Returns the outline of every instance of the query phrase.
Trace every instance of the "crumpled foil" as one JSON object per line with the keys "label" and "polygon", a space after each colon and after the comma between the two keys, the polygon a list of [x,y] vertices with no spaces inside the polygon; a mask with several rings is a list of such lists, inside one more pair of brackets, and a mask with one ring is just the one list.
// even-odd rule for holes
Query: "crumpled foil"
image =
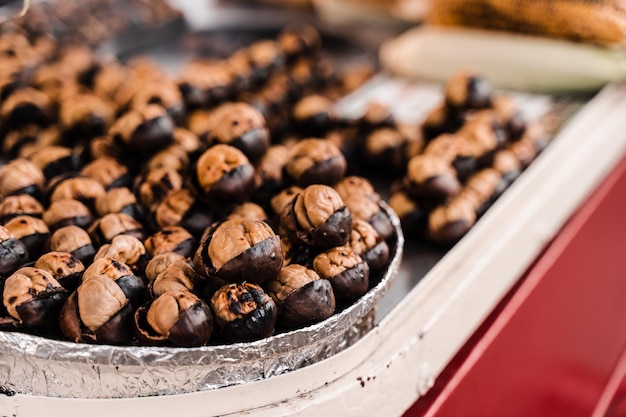
{"label": "crumpled foil", "polygon": [[279,334],[256,342],[194,348],[148,347],[127,347],[79,344],[49,339],[20,333],[0,332],[0,388],[8,392],[66,398],[124,398],[180,394],[213,389],[260,380],[292,371],[323,360],[354,344],[373,328],[378,303],[399,271],[404,241],[398,217],[386,204],[381,203],[396,229],[396,240],[393,245],[389,267],[379,282],[354,304],[324,321],[308,327]]}

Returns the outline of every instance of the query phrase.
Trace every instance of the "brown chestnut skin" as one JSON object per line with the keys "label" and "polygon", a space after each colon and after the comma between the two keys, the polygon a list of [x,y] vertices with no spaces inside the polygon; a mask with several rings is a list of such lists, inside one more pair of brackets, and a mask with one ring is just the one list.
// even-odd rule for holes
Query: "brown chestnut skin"
{"label": "brown chestnut skin", "polygon": [[435,155],[428,155],[427,154],[414,156],[407,164],[407,171],[404,183],[407,191],[416,198],[426,198],[436,201],[443,201],[456,195],[460,192],[462,186],[453,167],[450,162]]}
{"label": "brown chestnut skin", "polygon": [[383,269],[386,265],[389,259],[389,247],[385,241],[369,223],[360,219],[353,219],[353,224],[351,236],[349,241],[349,245],[356,254],[358,255],[368,264],[370,271],[374,272]]}
{"label": "brown chestnut skin", "polygon": [[63,335],[69,340],[76,342],[121,345],[129,344],[133,336],[132,327],[133,311],[130,303],[118,285],[107,276],[97,275],[82,283],[66,300],[59,315],[59,322]]}
{"label": "brown chestnut skin", "polygon": [[214,122],[215,125],[210,134],[209,139],[211,143],[218,143],[230,145],[242,151],[250,161],[255,162],[266,152],[270,144],[270,135],[264,117],[257,109],[246,103],[239,102],[221,105],[227,107],[227,111],[220,111]]}
{"label": "brown chestnut skin", "polygon": [[427,236],[431,241],[446,245],[452,245],[462,238],[471,228],[476,223],[476,203],[470,198],[465,198],[465,194],[460,194],[458,198],[453,199],[446,204],[436,207],[430,214],[428,220]]}
{"label": "brown chestnut skin", "polygon": [[237,284],[228,284],[219,289],[213,296],[211,300],[211,309],[219,329],[219,335],[226,340],[235,343],[256,341],[271,336],[274,330],[278,316],[276,304],[270,296],[266,294],[260,286],[250,283],[244,282]]}
{"label": "brown chestnut skin", "polygon": [[286,233],[288,238],[295,244],[304,244],[321,249],[325,249],[345,244],[349,238],[351,232],[352,222],[350,211],[336,191],[331,187],[324,185],[311,185],[298,194],[294,199],[283,208],[280,218],[280,225]]}
{"label": "brown chestnut skin", "polygon": [[3,224],[12,218],[21,215],[26,215],[41,218],[43,214],[44,209],[40,202],[33,197],[27,194],[20,194],[6,197],[0,201],[0,224]]}
{"label": "brown chestnut skin", "polygon": [[157,345],[172,344],[176,346],[187,347],[203,346],[207,344],[212,334],[214,326],[213,316],[209,307],[203,301],[193,294],[187,291],[169,291],[140,307],[134,314],[134,327],[137,338],[146,345]]}
{"label": "brown chestnut skin", "polygon": [[279,309],[278,324],[285,327],[292,328],[306,326],[326,319],[334,313],[336,304],[333,290],[330,282],[320,278],[316,272],[301,265],[294,264],[282,268],[276,279],[267,284],[267,290],[269,294],[276,303]]}
{"label": "brown chestnut skin", "polygon": [[369,223],[384,240],[388,240],[394,235],[395,231],[394,227],[388,215],[382,210],[380,205],[367,197],[357,195],[353,195],[343,200],[350,211],[353,219],[360,219]]}
{"label": "brown chestnut skin", "polygon": [[71,225],[75,225],[82,228],[87,228],[93,223],[93,216],[87,206],[78,200],[70,199],[55,200],[43,214],[43,219],[51,230],[53,232],[60,228]]}
{"label": "brown chestnut skin", "polygon": [[156,104],[152,104],[139,109],[134,109],[121,116],[113,125],[109,130],[109,135],[126,148],[130,150],[151,153],[172,143],[173,139],[173,132],[175,125],[174,121],[164,108]]}
{"label": "brown chestnut skin", "polygon": [[178,226],[167,226],[156,232],[147,238],[144,244],[149,254],[153,257],[159,254],[170,252],[178,253],[186,257],[192,257],[197,246],[194,237],[185,228]]}
{"label": "brown chestnut skin", "polygon": [[5,226],[11,233],[15,237],[25,245],[28,251],[30,260],[32,260],[41,255],[50,236],[50,231],[47,225],[42,219],[25,215],[20,215],[8,221]]}
{"label": "brown chestnut skin", "polygon": [[366,262],[349,247],[345,246],[333,248],[316,256],[313,262],[313,269],[323,278],[329,280],[332,285],[335,296],[338,301],[353,301],[366,293],[369,287],[369,268]]}
{"label": "brown chestnut skin", "polygon": [[330,141],[326,139],[319,139],[312,138],[301,140],[291,149],[290,158],[285,167],[286,172],[300,186],[305,187],[314,184],[320,184],[333,185],[343,178],[347,168],[347,163],[345,157],[337,147]]}
{"label": "brown chestnut skin", "polygon": [[60,252],[52,251],[44,254],[38,258],[33,267],[49,272],[68,292],[74,291],[80,284],[85,267],[81,261],[68,252]]}
{"label": "brown chestnut skin", "polygon": [[284,257],[280,243],[280,239],[264,221],[242,220],[242,221],[218,226],[204,238],[195,255],[194,262],[197,269],[209,276],[216,276],[229,282],[241,282],[246,281],[257,284],[262,284],[275,278],[283,263]]}
{"label": "brown chestnut skin", "polygon": [[215,221],[216,215],[213,209],[199,199],[195,197],[191,191],[187,189],[180,189],[172,192],[159,204],[155,208],[154,219],[160,228],[164,228],[170,226],[181,226],[194,236],[200,236],[207,227]]}
{"label": "brown chestnut skin", "polygon": [[60,146],[49,145],[47,146],[39,147],[33,152],[28,155],[28,159],[40,168],[47,179],[49,179],[67,172],[73,171],[80,168],[80,159],[78,155],[73,152],[71,148]]}
{"label": "brown chestnut skin", "polygon": [[20,321],[23,326],[44,333],[52,333],[57,327],[57,320],[59,312],[68,294],[66,290],[46,271],[30,267],[25,267],[19,269],[5,280],[3,294],[3,303],[10,316]]}
{"label": "brown chestnut skin", "polygon": [[106,193],[105,189],[100,183],[93,179],[71,171],[70,173],[62,174],[53,178],[48,182],[46,192],[48,199],[51,203],[60,200],[73,199],[81,202],[91,209],[95,208],[95,200]]}
{"label": "brown chestnut skin", "polygon": [[22,265],[28,262],[29,254],[26,245],[22,242],[14,237],[8,229],[3,226],[0,226],[0,277],[6,277],[10,275]]}
{"label": "brown chestnut skin", "polygon": [[97,220],[89,227],[88,231],[93,241],[100,245],[111,242],[115,236],[124,234],[133,236],[141,240],[145,239],[145,233],[142,224],[126,213],[110,213]]}
{"label": "brown chestnut skin", "polygon": [[253,166],[242,152],[236,148],[225,144],[219,144],[210,148],[201,155],[197,162],[191,177],[193,188],[201,199],[209,202],[212,200],[224,203],[241,203],[247,200],[253,192],[255,187],[255,171]]}
{"label": "brown chestnut skin", "polygon": [[93,259],[96,251],[95,248],[87,231],[75,225],[70,225],[58,229],[51,234],[49,246],[52,251],[69,252],[78,259],[85,265],[89,265]]}
{"label": "brown chestnut skin", "polygon": [[129,266],[135,274],[142,275],[149,256],[143,242],[134,236],[123,234],[114,237],[110,243],[101,246],[94,256],[94,261],[103,258],[110,258]]}
{"label": "brown chestnut skin", "polygon": [[28,194],[36,198],[40,196],[45,181],[45,177],[41,169],[27,159],[19,158],[11,161],[5,165],[0,166],[0,199],[11,195]]}
{"label": "brown chestnut skin", "polygon": [[116,284],[135,309],[143,303],[146,297],[146,287],[142,279],[135,275],[130,267],[126,263],[107,257],[94,259],[93,263],[84,271],[82,279],[82,284],[95,277],[106,277],[116,283]]}

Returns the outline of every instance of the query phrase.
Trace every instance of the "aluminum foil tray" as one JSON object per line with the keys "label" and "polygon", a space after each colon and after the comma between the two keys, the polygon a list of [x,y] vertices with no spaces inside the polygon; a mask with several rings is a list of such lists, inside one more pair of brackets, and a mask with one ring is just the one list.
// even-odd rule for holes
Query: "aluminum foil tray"
{"label": "aluminum foil tray", "polygon": [[352,345],[374,327],[377,305],[398,273],[402,257],[404,241],[398,217],[385,203],[380,203],[392,222],[396,232],[391,246],[389,266],[368,292],[356,302],[324,321],[308,327],[278,334],[256,342],[194,348],[145,347],[127,347],[81,344],[49,339],[21,333],[0,332],[0,391],[62,398],[126,398],[187,393],[246,383],[286,373],[326,359]]}

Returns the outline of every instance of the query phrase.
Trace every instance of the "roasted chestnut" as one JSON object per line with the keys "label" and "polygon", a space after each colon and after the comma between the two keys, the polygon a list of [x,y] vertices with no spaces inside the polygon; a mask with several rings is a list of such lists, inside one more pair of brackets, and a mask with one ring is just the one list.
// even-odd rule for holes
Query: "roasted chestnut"
{"label": "roasted chestnut", "polygon": [[191,177],[191,181],[198,196],[202,199],[209,201],[213,200],[225,203],[241,203],[247,200],[254,190],[255,185],[254,178],[254,168],[244,154],[236,148],[225,144],[219,144],[210,148],[201,155],[197,162]]}
{"label": "roasted chestnut", "polygon": [[331,316],[335,310],[335,298],[331,284],[328,280],[320,279],[319,275],[313,270],[301,265],[293,264],[282,268],[276,279],[267,283],[267,289],[269,294],[278,306],[278,324],[289,328],[305,326],[321,321]]}
{"label": "roasted chestnut", "polygon": [[41,218],[44,211],[43,206],[33,197],[27,194],[20,194],[6,197],[0,201],[0,224],[3,224],[12,218],[21,215],[26,215]]}
{"label": "roasted chestnut", "polygon": [[295,244],[305,244],[321,249],[325,249],[345,244],[348,240],[351,232],[352,222],[350,211],[337,192],[331,187],[324,185],[311,185],[298,194],[281,210],[280,224],[286,233],[288,238]]}
{"label": "roasted chestnut", "polygon": [[343,201],[350,211],[353,219],[360,219],[369,223],[384,240],[386,240],[392,237],[394,232],[394,228],[388,215],[382,209],[379,203],[372,201],[369,197],[357,195],[351,195]]}
{"label": "roasted chestnut", "polygon": [[135,333],[140,341],[150,345],[159,345],[169,343],[178,346],[187,347],[202,346],[208,343],[214,328],[213,317],[210,309],[203,301],[193,294],[187,291],[180,291],[172,290],[164,293],[154,300],[142,306],[135,312],[134,319]]}
{"label": "roasted chestnut", "polygon": [[333,185],[343,178],[347,168],[347,163],[345,157],[341,152],[333,143],[326,139],[304,139],[297,143],[291,150],[289,160],[285,168],[287,173],[299,185],[305,187],[314,184],[322,184]]}
{"label": "roasted chestnut", "polygon": [[173,120],[164,108],[156,104],[152,104],[140,109],[131,110],[120,117],[110,128],[108,133],[116,141],[128,149],[134,151],[140,151],[152,153],[172,143],[173,139],[172,136],[175,125]]}
{"label": "roasted chestnut", "polygon": [[133,334],[132,329],[133,311],[130,302],[118,284],[107,276],[103,275],[95,275],[80,284],[76,291],[71,294],[64,303],[59,316],[59,321],[62,333],[68,339],[75,342],[80,342],[121,345],[130,343]]}
{"label": "roasted chestnut", "polygon": [[230,342],[249,342],[262,339],[271,336],[274,330],[277,319],[277,308],[275,302],[263,290],[260,286],[250,283],[245,282],[237,284],[228,284],[219,289],[211,299],[211,309],[219,329],[220,336]]}
{"label": "roasted chestnut", "polygon": [[400,189],[393,192],[388,199],[388,203],[397,215],[400,220],[403,233],[408,237],[416,236],[416,237],[421,235],[425,229],[428,215],[427,210],[419,204],[416,200],[411,198],[404,190]]}
{"label": "roasted chestnut", "polygon": [[33,123],[41,125],[47,125],[50,121],[50,110],[51,104],[47,95],[39,90],[29,87],[22,87],[14,91],[5,99],[0,107],[0,115],[4,125],[8,127],[14,127],[29,123]]}
{"label": "roasted chestnut", "polygon": [[386,242],[380,234],[376,231],[372,225],[365,221],[360,219],[353,219],[351,238],[348,243],[352,250],[364,260],[368,265],[371,272],[382,270],[386,265],[389,259],[389,248]]}
{"label": "roasted chestnut", "polygon": [[145,233],[142,224],[126,213],[119,213],[110,213],[98,219],[89,227],[88,231],[93,241],[100,245],[111,242],[113,238],[119,235],[130,235],[141,240],[145,239]]}
{"label": "roasted chestnut", "polygon": [[279,238],[264,221],[243,220],[217,227],[207,235],[200,245],[194,257],[194,264],[197,270],[209,276],[216,276],[230,282],[241,282],[246,281],[258,284],[262,284],[275,278],[283,263],[283,253]]}
{"label": "roasted chestnut", "polygon": [[147,172],[140,179],[138,187],[138,193],[140,200],[145,206],[150,208],[155,206],[166,198],[170,192],[183,188],[183,177],[178,171],[168,168],[158,168]]}
{"label": "roasted chestnut", "polygon": [[107,129],[113,120],[114,112],[114,108],[112,104],[106,101],[97,95],[80,93],[70,94],[65,93],[60,102],[59,117],[59,121],[65,133],[65,136],[75,141],[87,139],[105,134]]}
{"label": "roasted chestnut", "polygon": [[10,231],[5,226],[0,226],[0,277],[7,277],[28,261],[29,255],[26,245],[12,235]]}
{"label": "roasted chestnut", "polygon": [[427,236],[432,241],[448,245],[456,242],[467,233],[476,222],[476,202],[472,195],[469,199],[462,193],[458,197],[453,199],[446,204],[438,206],[431,212],[428,219]]}
{"label": "roasted chestnut", "polygon": [[185,105],[180,91],[177,84],[172,81],[166,80],[160,80],[145,83],[142,87],[136,91],[133,95],[130,105],[131,109],[142,109],[149,105],[157,104],[164,108],[169,116],[175,121],[181,121],[185,111]]}
{"label": "roasted chestnut", "polygon": [[130,267],[125,263],[111,258],[103,257],[104,258],[94,259],[93,263],[84,271],[82,278],[83,284],[92,279],[100,277],[105,277],[116,283],[126,297],[135,309],[142,304],[146,297],[146,288],[144,283],[141,278],[135,275]]}
{"label": "roasted chestnut", "polygon": [[54,201],[43,214],[43,220],[49,227],[53,231],[62,227],[71,225],[75,225],[82,228],[86,228],[93,223],[93,217],[88,207],[79,201],[71,199],[63,199]]}
{"label": "roasted chestnut", "polygon": [[163,253],[172,252],[178,253],[186,257],[192,257],[196,248],[196,242],[193,236],[185,229],[179,226],[166,226],[153,234],[146,239],[145,244],[146,249],[152,257]]}
{"label": "roasted chestnut", "polygon": [[208,206],[198,199],[187,189],[182,189],[171,192],[156,208],[154,215],[156,223],[162,228],[170,226],[181,226],[195,236],[200,236],[207,227],[215,221],[216,215]]}
{"label": "roasted chestnut", "polygon": [[109,156],[103,156],[95,159],[83,167],[81,171],[82,175],[93,179],[102,185],[107,190],[117,187],[129,186],[131,183],[131,176],[127,167],[116,160],[116,159]]}
{"label": "roasted chestnut", "polygon": [[72,199],[77,200],[81,202],[91,209],[95,207],[95,202],[98,197],[104,195],[106,192],[103,186],[97,181],[92,178],[75,173],[68,173],[53,178],[48,182],[46,191],[48,199],[51,203],[59,200]]}
{"label": "roasted chestnut", "polygon": [[265,221],[268,217],[266,213],[263,208],[259,205],[255,203],[251,202],[246,202],[241,204],[234,207],[228,215],[226,219],[239,219],[246,220]]}
{"label": "roasted chestnut", "polygon": [[80,227],[75,225],[70,225],[68,226],[62,227],[53,232],[50,238],[50,249],[53,251],[64,252],[68,252],[81,261],[85,265],[89,265],[93,259],[96,251],[89,235],[87,231]]}
{"label": "roasted chestnut", "polygon": [[58,175],[78,169],[80,166],[80,159],[78,155],[73,152],[69,147],[49,145],[39,147],[28,155],[28,159],[41,169],[47,179],[50,179]]}
{"label": "roasted chestnut", "polygon": [[417,198],[426,198],[438,201],[442,201],[459,193],[461,189],[461,184],[458,179],[457,174],[450,162],[435,155],[429,155],[425,154],[412,157],[407,166],[407,171],[404,182],[407,191],[413,196]]}
{"label": "roasted chestnut", "polygon": [[21,241],[27,248],[29,255],[29,259],[34,260],[42,253],[47,242],[50,236],[50,231],[47,225],[42,219],[25,215],[21,215],[11,219],[4,225],[14,237]]}
{"label": "roasted chestnut", "polygon": [[95,204],[96,211],[101,217],[110,213],[124,213],[129,215],[136,220],[140,222],[145,221],[146,211],[145,207],[138,202],[134,193],[129,189],[125,187],[115,187],[117,188],[112,188],[102,195],[97,198]]}
{"label": "roasted chestnut", "polygon": [[313,269],[319,274],[321,278],[328,279],[332,286],[335,296],[338,301],[352,301],[365,294],[369,287],[369,267],[367,263],[348,246],[338,246],[316,256],[313,262]]}
{"label": "roasted chestnut", "polygon": [[374,187],[370,181],[367,178],[359,176],[349,176],[340,180],[334,187],[340,196],[344,201],[354,195],[364,196],[375,202],[379,202],[381,199],[380,195],[376,192]]}
{"label": "roasted chestnut", "polygon": [[85,269],[84,264],[77,258],[68,252],[62,252],[52,251],[44,254],[36,260],[34,267],[38,269],[44,270],[51,274],[54,279],[69,292],[74,291],[78,286],[82,279],[82,275]]}
{"label": "roasted chestnut", "polygon": [[5,165],[0,165],[0,199],[11,195],[28,194],[38,198],[45,182],[45,177],[41,169],[27,159],[19,158],[12,160]]}
{"label": "roasted chestnut", "polygon": [[334,101],[323,95],[319,94],[311,94],[301,98],[293,105],[292,116],[294,122],[302,132],[306,132],[311,136],[322,136],[335,126],[335,118],[333,111]]}
{"label": "roasted chestnut", "polygon": [[68,293],[52,276],[49,272],[40,269],[29,267],[19,269],[5,280],[3,294],[3,303],[11,317],[17,320],[24,326],[43,333],[52,333],[59,327],[57,322],[60,310],[67,297]]}
{"label": "roasted chestnut", "polygon": [[303,189],[297,186],[289,186],[278,193],[271,198],[270,202],[270,206],[272,210],[275,214],[280,214],[284,207],[288,205]]}
{"label": "roasted chestnut", "polygon": [[314,27],[304,24],[306,25],[291,26],[282,30],[278,38],[278,43],[280,48],[290,62],[301,56],[308,56],[316,54],[321,47],[321,42],[320,35]]}
{"label": "roasted chestnut", "polygon": [[179,84],[180,91],[188,108],[193,109],[210,107],[224,101],[232,95],[233,84],[234,80],[226,62],[189,61],[182,69]]}
{"label": "roasted chestnut", "polygon": [[145,276],[148,281],[152,281],[162,272],[166,270],[168,266],[175,263],[182,262],[187,263],[187,259],[183,256],[177,253],[173,252],[168,252],[156,255],[149,260],[146,266],[145,271]]}
{"label": "roasted chestnut", "polygon": [[[148,286],[149,292],[153,297],[157,297],[165,292],[174,290],[187,291],[194,291],[203,278],[199,275],[186,259],[170,259],[169,263],[163,263],[158,266],[152,265],[150,273],[153,274],[158,271],[157,275],[149,281]],[[161,262],[161,259],[156,262]]]}
{"label": "roasted chestnut", "polygon": [[264,117],[259,111],[247,103],[238,102],[221,105],[227,109],[219,111],[214,120],[214,126],[209,135],[209,141],[212,143],[224,144],[232,146],[242,151],[250,161],[256,161],[265,153],[269,146],[269,134]]}
{"label": "roasted chestnut", "polygon": [[287,164],[289,157],[289,152],[288,148],[282,145],[275,145],[270,147],[259,161],[256,167],[255,175],[256,189],[254,199],[264,204],[275,194],[283,188],[286,181],[283,177],[283,167]]}
{"label": "roasted chestnut", "polygon": [[134,273],[142,273],[148,258],[147,250],[141,240],[133,236],[123,234],[114,237],[110,243],[102,245],[96,253],[94,257],[94,261],[103,258],[109,258],[130,266]]}
{"label": "roasted chestnut", "polygon": [[184,149],[176,145],[170,145],[153,155],[146,163],[146,169],[150,171],[161,168],[173,170],[180,172],[187,172],[190,163],[188,154]]}

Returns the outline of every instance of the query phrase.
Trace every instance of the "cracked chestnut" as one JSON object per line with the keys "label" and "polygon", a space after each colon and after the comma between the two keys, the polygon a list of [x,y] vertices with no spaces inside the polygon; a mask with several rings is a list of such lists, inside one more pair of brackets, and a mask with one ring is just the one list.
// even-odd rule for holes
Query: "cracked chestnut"
{"label": "cracked chestnut", "polygon": [[110,128],[108,133],[118,143],[130,150],[152,153],[172,143],[173,139],[174,121],[164,108],[159,105],[152,104],[139,109],[134,109],[129,111],[120,117]]}
{"label": "cracked chestnut", "polygon": [[104,258],[94,259],[93,263],[84,271],[82,278],[82,284],[96,277],[106,277],[116,284],[130,302],[134,308],[139,307],[144,301],[146,297],[146,287],[143,281],[140,277],[136,276],[130,266],[123,262],[111,258],[103,257]]}
{"label": "cracked chestnut", "polygon": [[123,234],[114,237],[110,243],[102,245],[96,253],[93,259],[109,258],[125,264],[130,267],[135,273],[142,274],[147,262],[148,254],[146,248],[141,240],[133,236]]}
{"label": "cracked chestnut", "polygon": [[249,342],[262,339],[272,335],[277,321],[277,306],[270,296],[266,294],[260,286],[250,283],[244,282],[237,284],[229,284],[222,287],[211,297],[211,308],[217,325],[219,329],[219,335],[226,340],[234,343],[241,342]]}
{"label": "cracked chestnut", "polygon": [[28,194],[36,198],[39,197],[43,189],[45,177],[41,169],[27,159],[19,158],[12,160],[5,165],[0,165],[0,199],[11,195]]}
{"label": "cracked chestnut", "polygon": [[0,277],[7,277],[28,261],[29,255],[26,245],[15,237],[6,227],[0,225]]}
{"label": "cracked chestnut", "polygon": [[316,184],[308,187],[298,194],[282,209],[280,217],[280,224],[286,233],[288,238],[295,244],[304,244],[321,249],[326,249],[345,244],[349,238],[352,226],[352,219],[350,211],[337,192],[329,186]]}
{"label": "cracked chestnut", "polygon": [[319,274],[321,278],[328,279],[332,286],[335,296],[338,301],[353,301],[366,293],[369,287],[369,267],[367,263],[348,246],[339,246],[317,255],[313,261],[313,269]]}
{"label": "cracked chestnut", "polygon": [[6,197],[0,201],[0,224],[3,224],[12,218],[21,215],[25,215],[42,218],[44,210],[40,202],[28,194],[20,194],[18,195],[10,196]]}
{"label": "cracked chestnut", "polygon": [[11,219],[4,225],[14,237],[21,241],[27,248],[29,255],[29,259],[33,260],[42,254],[46,244],[50,236],[50,231],[47,225],[42,219],[25,215],[21,215]]}
{"label": "cracked chestnut", "polygon": [[268,224],[262,221],[242,220],[215,227],[202,241],[194,257],[194,264],[197,270],[209,276],[216,276],[228,282],[241,282],[246,281],[257,284],[262,284],[275,278],[281,268],[284,258],[279,236],[275,234]]}
{"label": "cracked chestnut", "polygon": [[73,225],[83,228],[89,227],[93,221],[93,217],[88,207],[79,201],[72,199],[61,199],[53,202],[43,214],[43,219],[52,232],[62,227]]}
{"label": "cracked chestnut", "polygon": [[81,261],[85,265],[90,264],[95,254],[95,248],[87,231],[76,225],[71,225],[62,227],[53,232],[50,238],[50,251],[68,252]]}
{"label": "cracked chestnut", "polygon": [[69,292],[74,291],[80,284],[85,267],[81,261],[68,252],[50,251],[39,257],[35,262],[34,267],[49,272],[58,283]]}
{"label": "cracked chestnut", "polygon": [[44,333],[53,333],[58,326],[57,322],[60,310],[67,297],[67,292],[52,276],[49,272],[40,269],[29,267],[19,269],[5,280],[3,294],[3,303],[11,317],[17,320],[25,327]]}
{"label": "cracked chestnut", "polygon": [[58,317],[62,333],[67,339],[75,342],[122,345],[130,343],[132,336],[132,329],[133,311],[130,302],[120,287],[111,279],[104,275],[95,275],[91,278],[83,281],[76,290],[66,300]]}
{"label": "cracked chestnut", "polygon": [[360,219],[353,219],[351,238],[348,243],[352,250],[364,260],[368,264],[370,271],[374,272],[383,269],[386,265],[389,259],[389,248],[386,242],[380,234],[376,231],[372,225],[365,221]]}
{"label": "cracked chestnut", "polygon": [[302,327],[325,320],[333,314],[336,306],[334,294],[331,284],[328,280],[323,279],[313,270],[301,265],[293,264],[282,268],[276,279],[267,283],[267,291],[278,306],[278,324],[289,328]]}
{"label": "cracked chestnut", "polygon": [[347,163],[345,158],[341,151],[330,140],[324,139],[316,139],[315,138],[302,140],[295,144],[291,150],[289,160],[285,167],[287,174],[299,185],[305,187],[314,184],[321,184],[332,185],[338,182],[345,174],[347,167]]}
{"label": "cracked chestnut", "polygon": [[179,253],[185,257],[192,257],[196,248],[196,242],[193,236],[185,228],[178,226],[167,226],[164,227],[147,238],[145,242],[145,246],[149,254],[153,257],[162,253],[171,252]]}
{"label": "cracked chestnut", "polygon": [[162,294],[157,298],[140,307],[135,313],[134,318],[135,333],[140,341],[148,345],[157,345],[172,344],[176,346],[187,347],[203,346],[207,344],[212,334],[214,326],[213,318],[210,308],[203,301],[193,294],[187,291],[179,291],[173,290]]}

